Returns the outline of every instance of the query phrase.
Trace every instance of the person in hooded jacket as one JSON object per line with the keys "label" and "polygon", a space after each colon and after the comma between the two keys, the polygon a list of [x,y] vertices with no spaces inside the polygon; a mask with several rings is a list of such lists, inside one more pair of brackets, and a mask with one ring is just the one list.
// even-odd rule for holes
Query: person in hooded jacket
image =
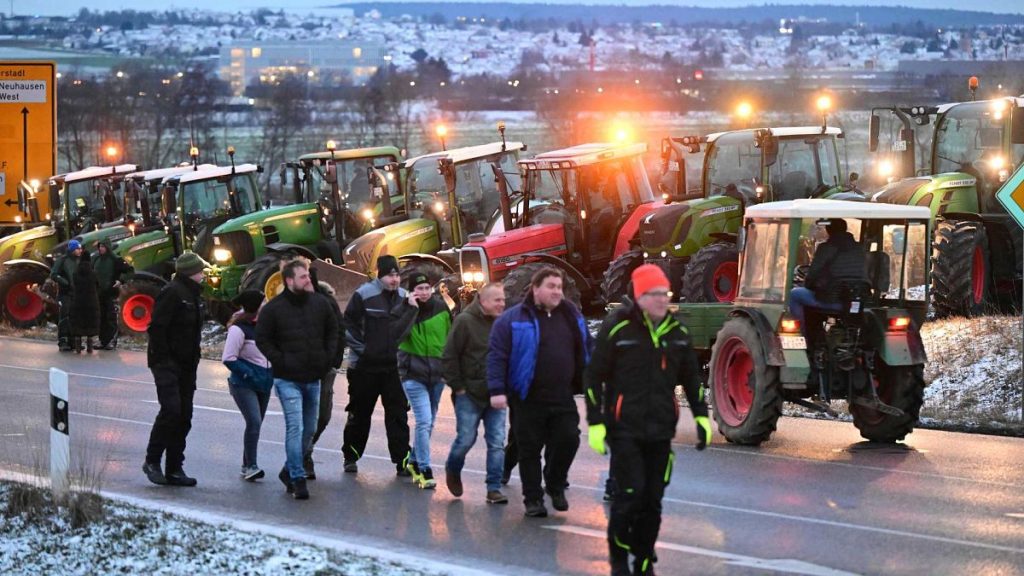
{"label": "person in hooded jacket", "polygon": [[588,442],[593,450],[602,455],[611,450],[611,475],[618,489],[612,502],[607,532],[612,576],[630,575],[629,554],[634,556],[633,575],[653,575],[654,549],[660,527],[663,495],[670,480],[674,458],[671,446],[679,416],[679,405],[674,391],[678,384],[683,387],[697,426],[698,438],[697,449],[702,451],[711,440],[711,429],[696,356],[690,345],[686,327],[667,310],[670,302],[669,280],[658,265],[644,264],[632,273],[633,301],[611,312],[602,324],[591,361],[585,372]]}
{"label": "person in hooded jacket", "polygon": [[57,258],[51,270],[50,278],[57,286],[58,308],[58,345],[60,351],[71,351],[73,347],[73,340],[71,326],[71,309],[73,297],[73,278],[84,249],[79,240],[73,239],[67,243],[65,254]]}
{"label": "person in hooded jacket", "polygon": [[97,278],[93,270],[88,251],[82,253],[73,276],[73,290],[74,296],[71,307],[71,326],[73,341],[72,345],[76,353],[80,353],[82,349],[82,342],[84,338],[86,351],[92,354],[94,346],[93,337],[98,335],[99,331],[100,316],[98,292],[99,288]]}
{"label": "person in hooded jacket", "polygon": [[104,239],[97,245],[97,254],[93,261],[93,269],[96,274],[99,285],[99,340],[100,348],[104,350],[113,350],[117,346],[118,330],[117,303],[121,281],[135,270],[125,260],[113,252],[109,239]]}
{"label": "person in hooded jacket", "polygon": [[257,455],[261,427],[269,403],[274,382],[269,362],[256,345],[256,327],[259,309],[265,297],[261,292],[247,289],[237,296],[234,303],[242,308],[229,319],[226,339],[221,359],[231,372],[228,379],[229,391],[245,421],[241,478],[250,482],[263,478],[266,473],[258,466]]}

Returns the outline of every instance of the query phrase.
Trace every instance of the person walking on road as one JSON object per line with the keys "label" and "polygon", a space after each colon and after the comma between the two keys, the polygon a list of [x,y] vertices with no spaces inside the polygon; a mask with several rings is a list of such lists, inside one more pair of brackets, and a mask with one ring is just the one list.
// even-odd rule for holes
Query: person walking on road
{"label": "person walking on road", "polygon": [[507,409],[492,407],[487,384],[487,356],[490,333],[495,320],[505,309],[504,287],[499,283],[490,283],[481,288],[475,300],[454,321],[442,358],[445,379],[451,389],[456,418],[456,437],[452,445],[445,465],[446,485],[453,496],[461,497],[463,493],[461,474],[467,454],[476,441],[479,426],[482,421],[487,451],[486,464],[486,502],[492,504],[506,504],[508,500],[501,490],[505,454],[503,446],[505,439]]}
{"label": "person walking on road", "polygon": [[587,417],[589,426],[588,441],[593,450],[602,455],[611,450],[611,474],[618,486],[612,505],[607,532],[612,576],[630,575],[629,554],[634,556],[633,575],[653,575],[654,547],[660,527],[663,494],[671,478],[674,456],[671,445],[680,413],[674,387],[682,385],[697,426],[697,449],[702,451],[711,440],[711,429],[695,353],[690,346],[686,327],[668,311],[670,282],[659,267],[645,263],[631,274],[635,301],[615,310],[605,319],[599,333],[592,359],[585,372]]}
{"label": "person walking on road", "polygon": [[304,500],[309,498],[303,459],[305,452],[311,445],[317,422],[319,408],[320,380],[334,360],[337,348],[338,326],[331,307],[325,299],[315,293],[306,261],[296,258],[282,267],[285,290],[265,305],[260,313],[256,328],[256,345],[270,362],[274,378],[274,386],[284,413],[286,433],[285,444],[286,464],[279,474],[279,478],[295,499]]}
{"label": "person walking on road", "polygon": [[73,347],[76,353],[81,353],[83,338],[85,343],[85,348],[88,353],[93,353],[94,344],[93,338],[99,334],[100,322],[99,286],[96,275],[93,270],[89,253],[83,252],[73,277],[73,296],[71,308],[71,324]]}
{"label": "person walking on road", "polygon": [[330,422],[332,417],[334,390],[334,385],[338,371],[342,365],[345,349],[345,328],[343,315],[335,298],[336,291],[328,283],[318,280],[314,269],[310,268],[310,273],[318,294],[325,298],[332,310],[337,321],[339,334],[337,351],[330,367],[321,379],[318,417],[316,429],[313,435],[309,449],[304,455],[303,463],[306,473],[307,480],[315,480],[316,476],[313,458],[313,449]]}
{"label": "person walking on road", "polygon": [[273,377],[269,362],[256,346],[256,327],[259,309],[265,295],[255,290],[246,290],[237,296],[233,304],[241,306],[241,310],[235,313],[229,321],[222,361],[230,371],[228,381],[230,393],[241,413],[245,422],[241,476],[244,480],[252,482],[265,476],[264,471],[258,466],[257,457],[261,426],[268,406],[273,385]]}
{"label": "person walking on road", "polygon": [[379,396],[383,405],[389,452],[398,477],[411,477],[408,467],[410,455],[408,417],[409,405],[400,380],[397,359],[399,336],[391,321],[390,311],[409,296],[400,286],[401,279],[398,263],[394,256],[384,255],[377,259],[378,278],[359,287],[349,300],[344,316],[350,358],[347,372],[349,399],[342,451],[344,456],[344,472],[355,474],[358,470],[357,462],[363,454],[367,443],[371,425],[371,418]]}
{"label": "person walking on road", "polygon": [[447,305],[440,297],[434,295],[432,286],[427,276],[420,272],[414,272],[409,278],[407,285],[410,294],[392,309],[393,328],[399,339],[398,354],[399,374],[405,394],[412,409],[415,426],[415,438],[408,467],[415,483],[422,489],[433,489],[436,485],[431,465],[430,441],[437,410],[445,386],[441,358],[452,324],[451,314]]}
{"label": "person walking on road", "polygon": [[117,304],[121,282],[124,276],[134,273],[134,269],[122,258],[113,253],[109,239],[104,239],[97,245],[97,255],[93,260],[93,268],[96,274],[99,285],[99,308],[100,312],[99,329],[99,343],[102,350],[112,350],[116,348],[118,337],[119,327],[117,313]]}
{"label": "person walking on road", "polygon": [[[547,267],[535,273],[524,301],[503,313],[495,322],[490,335],[487,368],[488,389],[493,407],[501,409],[510,403],[516,415],[513,421],[519,452],[519,463],[526,517],[547,517],[543,496],[546,490],[556,511],[567,511],[569,507],[565,494],[568,472],[579,446],[579,414],[573,397],[574,391],[582,391],[583,370],[589,359],[590,336],[584,319],[577,307],[563,297],[564,274],[557,268]],[[541,452],[546,460],[542,473]]]}
{"label": "person walking on road", "polygon": [[[187,435],[191,428],[197,369],[200,358],[201,329],[205,314],[201,284],[204,274],[205,262],[193,252],[184,252],[175,262],[176,275],[161,291],[156,298],[148,331],[147,363],[153,373],[160,408],[151,431],[143,471],[152,483],[180,486],[195,486],[197,481],[185,473],[183,466]],[[161,460],[166,454],[166,474],[161,469]]]}
{"label": "person walking on road", "polygon": [[73,297],[73,289],[74,275],[83,251],[80,241],[73,239],[68,242],[65,254],[56,260],[51,270],[50,279],[56,283],[58,298],[58,346],[60,351],[71,351],[73,346],[70,315]]}

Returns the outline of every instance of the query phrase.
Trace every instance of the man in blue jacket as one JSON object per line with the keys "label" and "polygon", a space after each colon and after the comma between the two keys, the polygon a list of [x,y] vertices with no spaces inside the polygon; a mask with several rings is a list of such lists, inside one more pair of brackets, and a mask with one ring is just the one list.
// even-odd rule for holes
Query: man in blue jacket
{"label": "man in blue jacket", "polygon": [[[519,461],[526,517],[547,517],[541,480],[543,474],[545,487],[554,508],[559,511],[569,510],[565,494],[568,472],[579,445],[579,416],[573,394],[582,391],[583,372],[589,357],[590,338],[584,318],[574,305],[563,298],[564,273],[556,268],[543,268],[533,276],[530,288],[523,302],[509,309],[495,321],[490,335],[487,368],[488,387],[493,408],[501,409],[510,403],[517,415],[513,424],[519,447]],[[541,452],[547,459],[542,473]]]}

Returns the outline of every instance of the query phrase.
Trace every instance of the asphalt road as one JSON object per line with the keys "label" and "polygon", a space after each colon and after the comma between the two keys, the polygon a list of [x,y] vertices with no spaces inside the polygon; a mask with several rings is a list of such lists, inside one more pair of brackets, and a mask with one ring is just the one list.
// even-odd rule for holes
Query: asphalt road
{"label": "asphalt road", "polygon": [[[288,497],[274,475],[284,462],[284,423],[276,397],[271,403],[260,444],[260,462],[269,477],[253,485],[239,480],[243,423],[226,388],[226,369],[218,362],[202,361],[185,469],[200,482],[195,489],[149,485],[140,470],[150,427],[159,406],[144,354],[121,351],[79,356],[58,353],[54,344],[0,337],[0,469],[24,472],[47,470],[49,449],[47,370],[53,365],[70,372],[72,460],[102,474],[106,491],[316,536],[408,553],[410,559],[425,557],[489,573],[607,574],[605,532],[608,508],[601,499],[607,460],[590,452],[584,439],[570,475],[570,511],[539,519],[524,519],[518,478],[508,485],[509,506],[485,504],[483,435],[467,459],[465,496],[457,500],[445,490],[442,471],[436,491],[423,491],[395,475],[386,450],[381,408],[375,416],[370,443],[357,475],[342,474],[340,448],[346,398],[344,377],[337,381],[333,419],[315,454],[319,479],[310,483],[311,500],[301,503]],[[758,449],[729,445],[718,435],[708,451],[695,452],[692,420],[685,412],[676,437],[676,466],[666,494],[657,568],[660,574],[1024,574],[1024,439],[918,430],[901,446],[877,447],[864,443],[850,423],[784,417],[774,438]],[[446,390],[431,447],[436,470],[440,471],[454,435],[454,418]]]}

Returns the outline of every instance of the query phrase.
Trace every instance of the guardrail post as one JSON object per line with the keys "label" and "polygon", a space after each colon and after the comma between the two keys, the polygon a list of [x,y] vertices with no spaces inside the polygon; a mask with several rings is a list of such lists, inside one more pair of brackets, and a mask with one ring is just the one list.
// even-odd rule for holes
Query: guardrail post
{"label": "guardrail post", "polygon": [[49,374],[50,404],[50,419],[51,423],[50,440],[50,469],[51,489],[55,499],[62,497],[66,494],[69,486],[69,447],[70,443],[69,428],[68,384],[69,380],[68,373],[56,368],[51,368]]}

